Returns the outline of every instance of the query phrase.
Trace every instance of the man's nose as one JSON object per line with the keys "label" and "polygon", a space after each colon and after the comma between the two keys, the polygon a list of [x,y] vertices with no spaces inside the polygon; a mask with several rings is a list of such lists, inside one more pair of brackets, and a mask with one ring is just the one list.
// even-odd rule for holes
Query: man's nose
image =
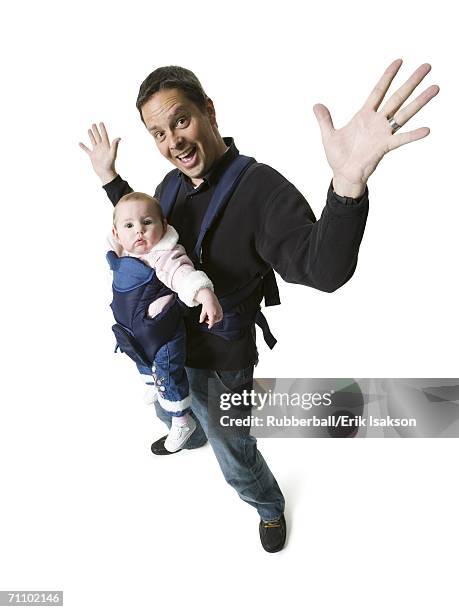
{"label": "man's nose", "polygon": [[184,145],[184,139],[182,135],[171,132],[170,136],[169,137],[169,148],[173,151],[177,151],[177,152],[183,149]]}

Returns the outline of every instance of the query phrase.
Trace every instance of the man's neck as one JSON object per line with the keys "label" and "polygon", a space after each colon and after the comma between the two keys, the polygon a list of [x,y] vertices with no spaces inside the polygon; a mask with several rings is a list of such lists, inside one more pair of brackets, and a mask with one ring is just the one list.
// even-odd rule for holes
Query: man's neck
{"label": "man's neck", "polygon": [[[205,173],[208,174],[212,169],[219,161],[229,148],[220,136],[219,148],[218,146],[216,157],[212,166],[209,170]],[[190,179],[195,189],[199,187],[204,180],[203,176]]]}

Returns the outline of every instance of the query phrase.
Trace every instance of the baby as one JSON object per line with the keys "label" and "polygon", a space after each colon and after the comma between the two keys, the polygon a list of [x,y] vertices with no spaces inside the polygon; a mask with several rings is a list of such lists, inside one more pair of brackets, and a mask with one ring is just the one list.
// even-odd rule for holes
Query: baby
{"label": "baby", "polygon": [[172,416],[171,428],[164,444],[167,451],[175,452],[181,449],[195,430],[196,424],[190,413],[191,398],[185,368],[186,342],[183,313],[175,294],[188,306],[202,305],[200,322],[206,322],[210,328],[223,318],[222,309],[213,291],[212,283],[205,273],[195,269],[184,248],[178,244],[178,233],[164,220],[159,202],[147,194],[134,192],[121,198],[114,209],[112,235],[109,240],[111,248],[107,258],[114,275],[112,308],[117,323],[113,328],[119,347],[134,360],[148,387],[146,398],[151,402],[157,400],[162,408]]}

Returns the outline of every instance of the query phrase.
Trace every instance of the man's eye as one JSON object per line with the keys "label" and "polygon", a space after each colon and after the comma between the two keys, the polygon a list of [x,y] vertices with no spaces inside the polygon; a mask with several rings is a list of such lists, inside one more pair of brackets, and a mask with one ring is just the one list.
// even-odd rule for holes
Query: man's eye
{"label": "man's eye", "polygon": [[162,132],[156,132],[154,135],[155,139],[161,141],[164,137],[164,133]]}
{"label": "man's eye", "polygon": [[187,124],[188,120],[186,117],[182,117],[177,120],[177,126],[183,126]]}

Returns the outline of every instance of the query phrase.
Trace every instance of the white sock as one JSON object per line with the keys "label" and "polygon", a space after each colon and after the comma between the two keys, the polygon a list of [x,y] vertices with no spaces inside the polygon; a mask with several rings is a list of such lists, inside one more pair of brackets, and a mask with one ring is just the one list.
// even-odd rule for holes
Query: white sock
{"label": "white sock", "polygon": [[181,416],[173,416],[172,419],[172,423],[177,426],[182,426],[188,424],[189,420],[192,418],[190,414],[186,413],[185,415]]}

